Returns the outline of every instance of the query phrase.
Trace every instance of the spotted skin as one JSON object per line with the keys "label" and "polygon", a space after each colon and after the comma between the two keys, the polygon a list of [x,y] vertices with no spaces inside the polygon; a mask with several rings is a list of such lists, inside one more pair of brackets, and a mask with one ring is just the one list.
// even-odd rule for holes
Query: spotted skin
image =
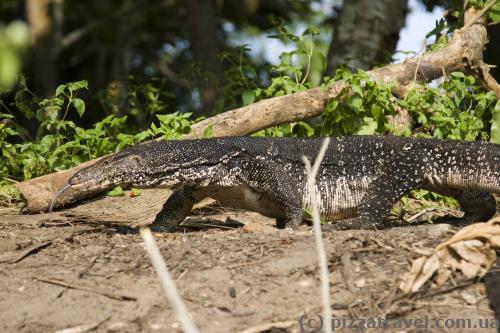
{"label": "spotted skin", "polygon": [[[302,155],[314,161],[322,142],[323,138],[270,138],[229,137],[211,139],[153,142],[141,144],[101,160],[74,175],[69,182],[71,186],[105,190],[118,185],[140,187],[170,187],[175,189],[152,225],[154,231],[174,231],[189,213],[194,203],[208,196],[228,206],[255,211],[276,219],[278,227],[298,227],[303,219],[303,210],[311,207]],[[500,193],[500,145],[486,143],[448,140],[405,138],[389,136],[353,136],[332,138],[318,173],[315,190],[320,198],[320,212],[324,220],[341,222],[332,225],[335,229],[358,228],[378,228],[384,226],[391,209],[399,199],[413,189],[421,188],[457,198],[466,215],[458,222],[464,224],[487,219],[496,213],[496,201],[490,193]]]}

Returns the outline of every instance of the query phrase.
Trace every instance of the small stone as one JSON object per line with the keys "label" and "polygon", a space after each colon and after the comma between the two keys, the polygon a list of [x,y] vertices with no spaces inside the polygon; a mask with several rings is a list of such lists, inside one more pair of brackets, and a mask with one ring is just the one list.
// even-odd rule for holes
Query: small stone
{"label": "small stone", "polygon": [[367,281],[363,278],[360,279],[356,281],[355,282],[355,286],[359,288],[363,288],[365,286],[366,282]]}
{"label": "small stone", "polygon": [[305,288],[311,287],[312,283],[313,282],[309,279],[306,279],[299,281],[299,286]]}
{"label": "small stone", "polygon": [[230,297],[234,299],[235,297],[236,299],[236,291],[235,287],[231,286],[230,288],[229,286],[229,293]]}
{"label": "small stone", "polygon": [[126,323],[122,322],[114,322],[107,326],[108,331],[123,331],[126,326]]}

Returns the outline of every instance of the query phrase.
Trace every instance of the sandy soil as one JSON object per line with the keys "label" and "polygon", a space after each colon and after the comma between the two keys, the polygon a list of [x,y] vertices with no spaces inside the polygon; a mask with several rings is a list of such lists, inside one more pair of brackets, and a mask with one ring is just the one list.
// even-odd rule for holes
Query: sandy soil
{"label": "sandy soil", "polygon": [[[162,292],[138,234],[117,225],[133,214],[132,206],[114,208],[123,213],[122,219],[110,226],[111,216],[103,220],[95,217],[103,214],[101,210],[111,210],[113,199],[108,198],[54,214],[0,216],[0,332],[51,332],[71,328],[73,332],[181,332],[180,328]],[[228,216],[246,225],[239,228],[213,228],[169,234],[154,234],[162,253],[192,316],[202,332],[301,332],[300,317],[307,316],[302,322],[305,333],[310,331],[321,311],[319,275],[313,235],[310,230],[296,232],[274,229],[274,221],[254,213],[225,211],[212,217],[223,220]],[[456,275],[454,282],[437,290],[427,289],[410,297],[401,295],[397,290],[398,276],[409,268],[409,261],[452,235],[457,230],[447,225],[403,226],[381,231],[349,231],[325,233],[330,272],[332,308],[335,318],[369,318],[430,319],[429,325],[434,325],[433,318],[450,319],[448,326],[458,326],[462,319],[469,320],[477,328],[440,330],[433,328],[386,329],[385,332],[427,332],[431,331],[474,332],[494,319],[482,282],[469,282]],[[382,329],[366,328],[365,332],[382,332]],[[336,331],[351,332],[360,330],[336,328]],[[497,332],[493,327],[480,332]],[[155,202],[145,195],[143,201]],[[132,216],[127,222],[137,224]]]}

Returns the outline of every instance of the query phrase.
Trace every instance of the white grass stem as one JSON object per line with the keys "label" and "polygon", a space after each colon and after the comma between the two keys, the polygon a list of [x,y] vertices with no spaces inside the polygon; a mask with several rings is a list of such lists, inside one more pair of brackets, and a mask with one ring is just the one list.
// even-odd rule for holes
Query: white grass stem
{"label": "white grass stem", "polygon": [[141,228],[140,232],[147,252],[150,258],[153,267],[161,283],[167,298],[173,309],[176,317],[185,333],[199,333],[199,331],[192,319],[182,299],[178,293],[173,280],[169,272],[165,262],[160,252],[152,234],[149,228]]}
{"label": "white grass stem", "polygon": [[325,332],[329,332],[329,327],[331,320],[330,299],[327,254],[326,256],[325,246],[322,237],[320,215],[319,210],[320,194],[316,192],[315,185],[315,180],[320,166],[330,141],[330,138],[325,138],[312,167],[309,160],[303,155],[303,160],[305,164],[307,175],[307,183],[311,204],[312,216],[316,247],[318,254],[320,270],[321,290],[321,295],[323,310],[323,328]]}

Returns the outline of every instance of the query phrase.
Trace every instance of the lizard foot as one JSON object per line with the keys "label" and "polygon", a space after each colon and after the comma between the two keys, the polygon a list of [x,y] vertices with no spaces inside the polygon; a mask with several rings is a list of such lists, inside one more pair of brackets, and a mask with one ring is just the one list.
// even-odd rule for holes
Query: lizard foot
{"label": "lizard foot", "polygon": [[172,233],[176,231],[177,231],[178,227],[177,227],[179,223],[177,221],[173,221],[169,223],[169,221],[164,219],[158,219],[158,218],[149,226],[152,232],[165,232]]}
{"label": "lizard foot", "polygon": [[483,222],[484,219],[482,219],[475,217],[470,217],[466,215],[464,217],[460,218],[461,217],[448,216],[444,216],[437,218],[434,220],[434,224],[447,224],[458,227],[462,227],[478,222]]}

